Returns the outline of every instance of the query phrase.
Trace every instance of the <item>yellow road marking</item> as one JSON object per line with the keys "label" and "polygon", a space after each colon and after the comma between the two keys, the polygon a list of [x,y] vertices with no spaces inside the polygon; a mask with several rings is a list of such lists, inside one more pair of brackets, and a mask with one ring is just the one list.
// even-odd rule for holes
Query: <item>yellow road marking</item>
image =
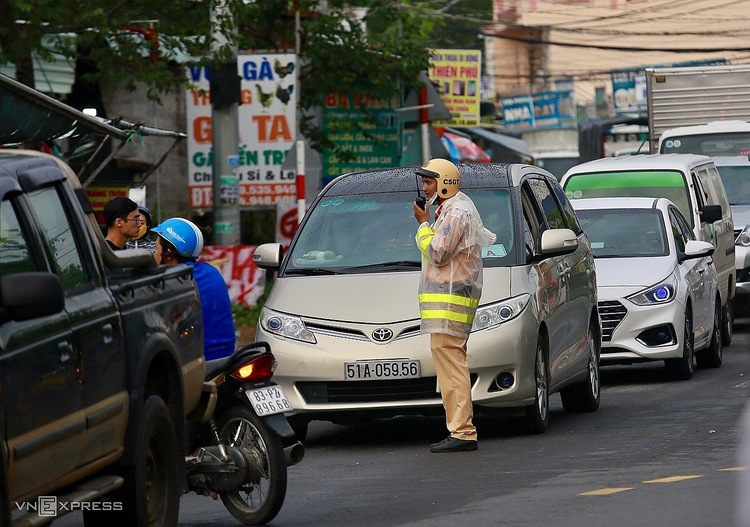
{"label": "yellow road marking", "polygon": [[743,471],[748,469],[748,467],[740,466],[738,467],[733,467],[729,468],[719,469],[719,471]]}
{"label": "yellow road marking", "polygon": [[642,483],[669,483],[698,478],[704,477],[701,475],[689,475],[687,476],[675,476],[657,479],[645,481]]}
{"label": "yellow road marking", "polygon": [[581,496],[602,496],[609,495],[634,489],[634,487],[615,487],[613,488],[605,488],[587,492],[579,494]]}

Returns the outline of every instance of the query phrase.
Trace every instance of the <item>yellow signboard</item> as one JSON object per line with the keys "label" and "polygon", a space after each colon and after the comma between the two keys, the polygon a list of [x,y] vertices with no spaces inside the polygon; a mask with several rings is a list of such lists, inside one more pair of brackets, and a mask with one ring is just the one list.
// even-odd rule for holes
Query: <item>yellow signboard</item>
{"label": "yellow signboard", "polygon": [[452,126],[457,127],[478,126],[480,122],[480,88],[481,66],[481,50],[463,50],[439,49],[433,51],[429,72],[429,77],[432,82],[437,84],[442,99],[452,116],[450,120],[432,122],[436,126]]}

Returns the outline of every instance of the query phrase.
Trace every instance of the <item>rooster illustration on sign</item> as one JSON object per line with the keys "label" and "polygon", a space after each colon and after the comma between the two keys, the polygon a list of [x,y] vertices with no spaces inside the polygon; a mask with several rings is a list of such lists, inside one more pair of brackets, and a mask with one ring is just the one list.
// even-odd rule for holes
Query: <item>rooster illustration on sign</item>
{"label": "rooster illustration on sign", "polygon": [[275,95],[285,106],[289,102],[294,85],[291,84],[285,88],[278,83]]}
{"label": "rooster illustration on sign", "polygon": [[294,63],[290,62],[285,66],[280,62],[278,58],[274,62],[274,70],[277,75],[282,79],[294,71]]}
{"label": "rooster illustration on sign", "polygon": [[255,84],[258,99],[264,108],[269,108],[273,102],[275,93],[273,92],[264,93],[261,88],[259,84]]}

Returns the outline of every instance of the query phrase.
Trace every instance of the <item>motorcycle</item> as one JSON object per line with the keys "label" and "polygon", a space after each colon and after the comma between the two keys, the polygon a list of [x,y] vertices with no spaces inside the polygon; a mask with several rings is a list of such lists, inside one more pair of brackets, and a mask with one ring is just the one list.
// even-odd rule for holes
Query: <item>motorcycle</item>
{"label": "motorcycle", "polygon": [[229,358],[209,362],[204,385],[204,395],[197,419],[200,423],[193,424],[193,453],[186,457],[187,490],[220,499],[233,517],[245,525],[262,525],[272,520],[279,512],[285,499],[287,483],[287,467],[297,463],[304,458],[304,446],[294,439],[294,432],[284,415],[291,407],[281,388],[271,380],[276,362],[267,342],[256,342],[240,348]]}

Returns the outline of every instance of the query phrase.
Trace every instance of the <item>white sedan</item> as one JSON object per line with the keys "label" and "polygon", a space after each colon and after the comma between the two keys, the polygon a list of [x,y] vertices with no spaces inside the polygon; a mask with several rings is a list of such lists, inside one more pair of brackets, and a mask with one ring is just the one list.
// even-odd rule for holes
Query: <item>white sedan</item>
{"label": "white sedan", "polygon": [[572,199],[577,216],[591,243],[596,265],[599,310],[602,323],[601,364],[645,362],[663,360],[673,378],[686,380],[693,376],[695,363],[701,367],[719,367],[722,362],[722,347],[720,327],[721,308],[716,271],[711,258],[714,248],[713,244],[695,240],[692,230],[675,205],[667,198],[621,198]]}

